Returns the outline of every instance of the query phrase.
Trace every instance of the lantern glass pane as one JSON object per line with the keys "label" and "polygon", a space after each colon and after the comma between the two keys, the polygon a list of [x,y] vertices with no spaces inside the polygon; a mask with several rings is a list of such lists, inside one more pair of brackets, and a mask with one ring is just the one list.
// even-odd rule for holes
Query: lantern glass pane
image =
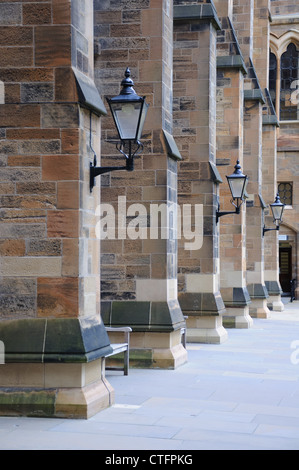
{"label": "lantern glass pane", "polygon": [[116,103],[118,102],[111,103],[111,108],[119,134],[120,138],[123,140],[135,140],[138,129],[139,119],[142,103],[143,102],[139,102],[121,103]]}
{"label": "lantern glass pane", "polygon": [[283,205],[270,205],[271,207],[274,220],[281,220],[284,207]]}
{"label": "lantern glass pane", "polygon": [[149,106],[150,105],[145,102],[143,104],[142,112],[141,114],[139,127],[138,132],[137,139],[138,141],[141,137],[145,121],[147,113]]}
{"label": "lantern glass pane", "polygon": [[228,182],[233,199],[239,198],[242,199],[244,194],[245,185],[246,179],[246,177],[239,177],[241,178],[235,177],[231,177],[233,178],[228,177]]}

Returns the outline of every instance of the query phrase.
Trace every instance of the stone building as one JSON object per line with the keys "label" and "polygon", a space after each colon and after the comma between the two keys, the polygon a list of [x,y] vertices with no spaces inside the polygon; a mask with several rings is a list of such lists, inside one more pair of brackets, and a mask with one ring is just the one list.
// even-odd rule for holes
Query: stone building
{"label": "stone building", "polygon": [[[118,336],[107,335],[106,326],[131,326],[130,355],[131,367],[177,368],[189,359],[181,340],[181,329],[187,326],[187,342],[221,343],[227,339],[230,328],[251,328],[254,318],[269,318],[272,310],[282,310],[281,294],[291,292],[291,281],[297,277],[298,251],[298,96],[299,7],[297,0],[51,0],[25,2],[21,1],[0,1],[0,339],[5,351],[5,363],[0,365],[0,414],[31,414],[45,416],[88,417],[114,403],[114,391],[105,377],[105,360]],[[142,149],[134,158],[134,171],[110,171],[95,178],[95,186],[90,188],[90,168],[124,166],[124,158],[107,100],[118,94],[127,67],[138,95],[145,97],[149,107],[141,139]],[[249,180],[239,208],[235,210],[226,177],[234,172],[237,163]],[[269,207],[278,193],[285,206],[280,231],[276,230]]]}

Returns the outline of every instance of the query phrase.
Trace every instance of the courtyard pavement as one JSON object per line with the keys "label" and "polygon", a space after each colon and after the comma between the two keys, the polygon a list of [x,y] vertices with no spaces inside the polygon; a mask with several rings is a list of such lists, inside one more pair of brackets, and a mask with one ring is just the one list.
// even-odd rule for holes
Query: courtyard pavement
{"label": "courtyard pavement", "polygon": [[107,379],[115,390],[115,404],[87,420],[50,419],[42,418],[0,417],[0,450],[97,450],[108,451],[126,451],[133,455],[136,450],[156,451],[179,454],[194,450],[299,450],[299,300],[291,303],[287,297],[284,312],[271,312],[270,319],[254,319],[252,328],[244,330],[228,329],[228,341],[220,345],[202,344],[187,344],[188,363],[174,370],[145,370],[131,369],[127,377],[118,372],[106,372]]}

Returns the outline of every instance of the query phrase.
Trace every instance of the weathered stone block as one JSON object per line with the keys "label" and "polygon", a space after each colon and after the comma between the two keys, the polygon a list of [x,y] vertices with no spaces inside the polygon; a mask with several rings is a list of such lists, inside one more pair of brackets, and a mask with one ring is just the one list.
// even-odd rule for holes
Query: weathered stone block
{"label": "weathered stone block", "polygon": [[32,102],[48,102],[53,100],[54,96],[53,84],[46,84],[41,83],[37,84],[21,84],[21,102],[25,103]]}
{"label": "weathered stone block", "polygon": [[35,29],[35,62],[36,66],[54,66],[71,65],[71,30],[70,26],[54,25],[56,26],[37,26]]}
{"label": "weathered stone block", "polygon": [[25,27],[19,25],[17,26],[7,26],[7,22],[6,25],[1,27],[0,40],[1,46],[14,46],[17,44],[21,44],[24,46],[28,46],[33,44],[33,28]]}
{"label": "weathered stone block", "polygon": [[26,240],[26,252],[27,256],[57,256],[61,255],[61,240],[40,239],[38,240]]}
{"label": "weathered stone block", "polygon": [[[8,104],[0,107],[0,127],[40,127],[40,109],[39,105],[21,105]],[[0,78],[1,80],[1,73]]]}
{"label": "weathered stone block", "polygon": [[58,210],[54,211],[49,211],[47,219],[47,231],[48,237],[69,238],[75,238],[79,236],[79,213],[74,210]]}
{"label": "weathered stone block", "polygon": [[79,157],[76,155],[57,155],[53,154],[53,155],[46,156],[46,155],[42,157],[42,179],[45,181],[49,181],[70,180],[77,181],[79,177]]}
{"label": "weathered stone block", "polygon": [[78,279],[74,278],[63,278],[55,277],[51,278],[43,277],[39,277],[37,283],[37,313],[39,317],[73,317],[78,315],[79,290]]}
{"label": "weathered stone block", "polygon": [[20,25],[22,22],[22,5],[18,3],[9,3],[8,2],[0,4],[0,24],[5,26],[10,25]]}
{"label": "weathered stone block", "polygon": [[79,110],[76,105],[68,104],[51,104],[47,105],[45,103],[42,107],[42,126],[46,128],[53,128],[57,127],[64,128],[73,128],[78,127],[78,122]]}
{"label": "weathered stone block", "polygon": [[23,15],[23,25],[34,25],[47,24],[51,23],[51,5],[45,4],[34,3],[32,4],[24,4],[22,13]]}

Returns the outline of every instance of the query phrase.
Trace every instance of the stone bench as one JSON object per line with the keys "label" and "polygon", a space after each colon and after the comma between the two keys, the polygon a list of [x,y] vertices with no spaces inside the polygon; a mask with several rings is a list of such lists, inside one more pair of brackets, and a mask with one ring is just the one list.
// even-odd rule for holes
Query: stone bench
{"label": "stone bench", "polygon": [[107,358],[123,352],[124,354],[124,363],[123,367],[115,367],[107,365],[105,366],[106,370],[122,370],[124,373],[124,375],[128,375],[129,369],[129,356],[130,336],[130,332],[132,332],[132,327],[106,327],[106,331],[111,333],[119,333],[117,332],[123,333],[124,342],[120,343],[109,343],[113,350],[110,354],[106,355],[105,358]]}

